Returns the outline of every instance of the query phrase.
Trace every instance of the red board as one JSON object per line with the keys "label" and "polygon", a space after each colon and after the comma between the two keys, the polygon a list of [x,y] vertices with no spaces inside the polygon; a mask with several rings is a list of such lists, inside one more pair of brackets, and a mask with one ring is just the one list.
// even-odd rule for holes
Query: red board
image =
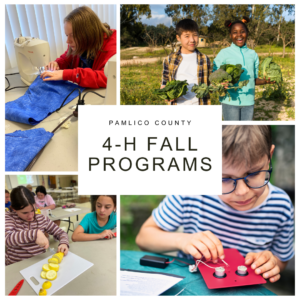
{"label": "red board", "polygon": [[[214,268],[219,267],[225,267],[226,278],[216,278],[214,275],[215,269],[210,268],[205,265],[201,263],[198,264],[199,271],[200,271],[208,288],[211,289],[225,288],[243,286],[259,284],[263,284],[267,281],[260,275],[255,274],[254,270],[252,270],[250,266],[246,266],[247,268],[248,275],[244,276],[240,276],[236,274],[237,268],[239,266],[245,266],[245,258],[240,254],[238,250],[234,249],[224,249],[225,257],[224,261],[230,266],[225,265],[219,258],[217,265],[209,261],[204,263]],[[195,258],[195,262],[197,261]]]}

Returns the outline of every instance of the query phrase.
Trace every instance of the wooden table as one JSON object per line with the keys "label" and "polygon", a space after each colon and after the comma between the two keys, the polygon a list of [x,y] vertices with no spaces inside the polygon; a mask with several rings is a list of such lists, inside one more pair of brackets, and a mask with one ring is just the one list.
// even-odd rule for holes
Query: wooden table
{"label": "wooden table", "polygon": [[[49,142],[41,155],[33,167],[31,171],[78,171],[78,118],[73,116],[70,120],[71,122],[69,129],[60,128]],[[11,133],[17,130],[27,130],[35,128],[43,128],[50,132],[59,125],[59,119],[71,115],[73,111],[71,108],[78,103],[78,97],[77,97],[62,108],[59,112],[55,112],[38,124],[34,126],[26,124],[5,120],[5,133]],[[24,95],[27,89],[28,88],[20,88],[18,89],[14,89],[5,93],[5,102],[9,102],[15,100]],[[100,105],[104,104],[104,98],[99,97],[93,93],[89,93],[85,98],[85,104]],[[19,73],[18,75],[7,76],[10,82],[11,87],[18,86],[22,86],[26,85],[21,81]],[[94,91],[95,91],[101,95],[105,96],[105,89],[88,89]],[[18,67],[6,70],[6,74],[18,72]],[[6,82],[4,86],[8,86]]]}
{"label": "wooden table", "polygon": [[[74,242],[70,244],[70,251],[79,256],[95,264],[94,265],[55,293],[52,295],[116,295],[116,239],[110,240],[100,240],[88,242]],[[18,282],[23,279],[20,271],[46,258],[52,254],[48,250],[47,252],[36,256],[5,267],[5,294],[8,295]],[[25,280],[23,285],[18,295],[36,295],[34,291]]]}

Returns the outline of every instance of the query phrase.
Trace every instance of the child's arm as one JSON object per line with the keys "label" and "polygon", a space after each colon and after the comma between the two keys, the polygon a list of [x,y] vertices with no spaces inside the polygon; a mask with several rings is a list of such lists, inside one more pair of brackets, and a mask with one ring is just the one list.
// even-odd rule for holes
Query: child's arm
{"label": "child's arm", "polygon": [[53,199],[50,195],[46,195],[47,199],[46,200],[47,205],[46,207],[42,207],[39,209],[55,209],[56,205]]}
{"label": "child's arm", "polygon": [[58,226],[52,221],[46,217],[45,216],[47,223],[45,230],[48,234],[53,235],[58,241],[59,239],[59,244],[58,249],[61,245],[65,245],[67,246],[62,248],[65,250],[60,252],[64,252],[65,256],[68,252],[69,242],[68,234],[65,232]]}
{"label": "child's arm", "polygon": [[86,233],[84,232],[84,228],[80,225],[78,225],[78,226],[75,230],[72,236],[72,240],[73,242],[82,241],[91,241],[100,239],[104,239],[106,236],[110,239],[114,237],[114,235],[112,231],[110,230],[105,230],[101,233],[97,234],[92,234]]}
{"label": "child's arm", "polygon": [[251,268],[254,270],[256,274],[262,274],[262,275],[265,279],[269,279],[272,284],[280,279],[280,272],[282,272],[285,268],[288,262],[289,261],[282,262],[277,256],[273,255],[271,251],[261,251],[263,252],[255,253],[248,253],[245,258],[245,262],[246,266],[251,264]]}
{"label": "child's arm", "polygon": [[5,243],[7,247],[11,247],[20,246],[32,243],[35,243],[46,250],[49,246],[49,242],[41,230],[36,229],[24,230],[17,230],[15,224],[14,220],[9,217],[10,216],[5,216]]}
{"label": "child's arm", "polygon": [[47,209],[51,209],[51,210],[55,209],[56,205],[55,207],[55,204],[53,204],[45,207],[41,207],[39,208],[40,210]]}
{"label": "child's arm", "polygon": [[159,88],[161,88],[165,87],[167,83],[169,80],[169,62],[168,57],[166,57],[163,62],[163,66],[162,77],[161,87]]}
{"label": "child's arm", "polygon": [[164,231],[156,224],[152,216],[151,216],[142,226],[136,238],[137,245],[143,250],[154,252],[164,252],[180,250],[187,254],[191,255],[197,259],[200,259],[204,256],[206,260],[212,260],[216,262],[218,257],[224,260],[224,253],[222,245],[219,239],[212,233],[210,231],[200,232],[194,234],[171,232]]}

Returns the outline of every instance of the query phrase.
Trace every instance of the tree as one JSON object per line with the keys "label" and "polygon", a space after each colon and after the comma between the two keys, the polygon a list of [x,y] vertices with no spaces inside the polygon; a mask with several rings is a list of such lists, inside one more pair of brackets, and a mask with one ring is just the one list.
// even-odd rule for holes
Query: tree
{"label": "tree", "polygon": [[290,22],[286,22],[284,19],[281,24],[279,35],[280,39],[282,40],[283,46],[283,51],[282,56],[284,59],[285,55],[285,47],[289,45],[294,46],[295,42],[295,23],[291,21]]}
{"label": "tree", "polygon": [[207,22],[209,19],[209,15],[208,13],[209,9],[208,5],[167,5],[165,12],[169,17],[172,17],[172,21],[175,27],[180,20],[188,18],[194,20],[198,25],[200,33],[201,33],[201,31],[202,27],[206,26]]}
{"label": "tree", "polygon": [[151,12],[150,5],[121,5],[120,9],[120,13],[121,25],[128,23],[134,23],[141,20],[141,16],[145,15],[148,19],[151,18]]}
{"label": "tree", "polygon": [[150,5],[121,5],[120,10],[121,34],[121,47],[127,47],[136,46],[144,42],[141,36],[143,35],[144,29],[142,22],[140,22],[142,15],[146,16],[147,18],[151,18],[151,12]]}
{"label": "tree", "polygon": [[277,24],[277,29],[278,33],[277,38],[277,42],[279,42],[280,37],[279,32],[280,34],[280,29],[283,18],[283,12],[286,11],[287,11],[289,15],[294,15],[295,13],[295,5],[291,4],[287,4],[283,5],[284,4],[280,4],[278,5],[273,5],[272,11],[272,15],[274,20]]}
{"label": "tree", "polygon": [[170,53],[167,48],[171,48],[171,52],[174,52],[174,50],[176,46],[177,41],[176,36],[176,32],[174,27],[172,26],[168,27],[163,24],[158,24],[157,27],[159,31],[158,32],[159,38],[159,42],[162,46],[166,54],[167,55],[171,54]]}

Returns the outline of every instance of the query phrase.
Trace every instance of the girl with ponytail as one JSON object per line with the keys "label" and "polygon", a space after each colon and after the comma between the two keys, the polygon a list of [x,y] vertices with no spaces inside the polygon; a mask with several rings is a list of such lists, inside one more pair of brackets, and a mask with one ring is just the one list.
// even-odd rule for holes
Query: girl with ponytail
{"label": "girl with ponytail", "polygon": [[259,60],[257,53],[247,47],[247,40],[249,32],[246,24],[250,22],[249,17],[244,16],[241,20],[230,21],[232,20],[226,20],[224,26],[228,28],[229,33],[232,43],[230,47],[221,50],[218,54],[213,63],[213,71],[219,69],[221,65],[228,64],[241,64],[244,71],[241,75],[240,80],[249,80],[248,85],[235,91],[233,89],[229,90],[230,96],[220,97],[220,102],[222,103],[223,119],[227,121],[236,120],[253,120],[255,97],[255,85],[273,84],[275,82],[270,82],[270,79],[262,79],[258,78]]}

